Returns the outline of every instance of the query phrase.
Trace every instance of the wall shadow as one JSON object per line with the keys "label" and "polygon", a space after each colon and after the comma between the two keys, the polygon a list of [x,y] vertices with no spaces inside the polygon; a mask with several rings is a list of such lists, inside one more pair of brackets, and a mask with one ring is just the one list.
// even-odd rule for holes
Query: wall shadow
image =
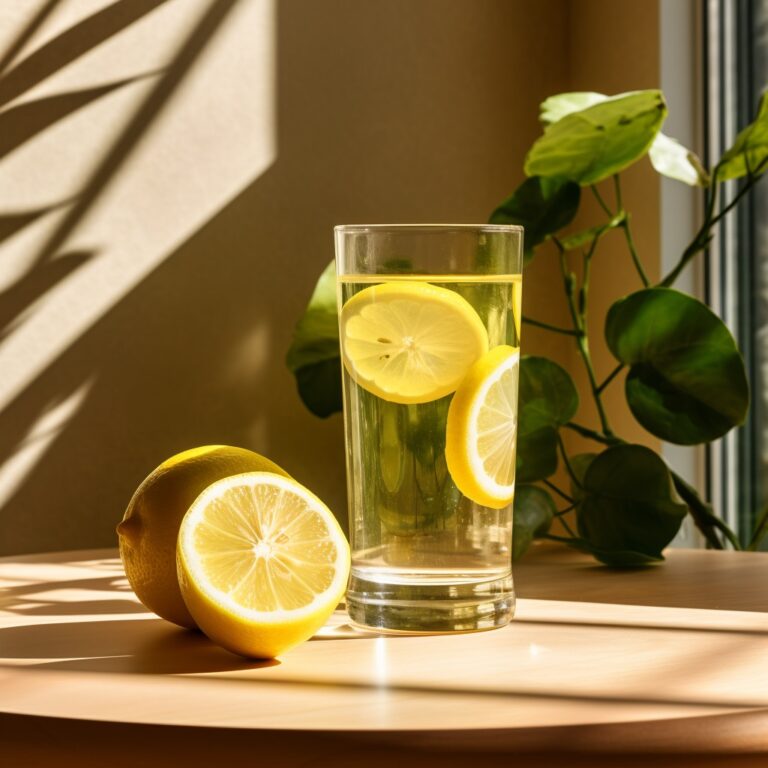
{"label": "wall shadow", "polygon": [[[0,464],[13,457],[28,430],[45,411],[94,381],[79,409],[0,510],[0,554],[105,546],[117,543],[114,530],[134,489],[151,469],[174,452],[205,443],[239,444],[269,455],[327,502],[343,522],[346,517],[344,458],[340,416],[321,422],[304,411],[284,362],[293,327],[323,266],[333,257],[331,227],[338,223],[397,221],[482,221],[514,184],[510,174],[538,129],[535,116],[540,97],[557,89],[562,74],[558,68],[532,66],[531,60],[547,53],[532,31],[549,29],[559,0],[546,0],[533,10],[522,0],[485,2],[479,15],[473,4],[423,0],[417,10],[406,0],[383,4],[278,0],[276,10],[277,160],[65,350],[0,414]],[[114,175],[155,113],[147,106],[126,129],[125,139],[113,149],[39,256],[41,265],[66,252],[67,238]],[[501,84],[509,84],[508,100],[500,99]],[[528,27],[515,23],[523,11],[528,15]],[[189,67],[206,46],[202,39]]]}
{"label": "wall shadow", "polygon": [[104,8],[88,16],[45,43],[13,67],[9,67],[14,59],[61,2],[61,0],[48,0],[23,28],[0,57],[0,106],[5,105],[79,57],[94,49],[169,0],[117,0]]}

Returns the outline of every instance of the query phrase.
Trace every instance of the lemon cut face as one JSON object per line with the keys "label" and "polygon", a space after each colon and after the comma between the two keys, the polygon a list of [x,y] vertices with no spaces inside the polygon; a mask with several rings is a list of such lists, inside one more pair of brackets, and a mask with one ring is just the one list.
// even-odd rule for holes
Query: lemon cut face
{"label": "lemon cut face", "polygon": [[491,350],[473,366],[457,390],[449,407],[446,431],[446,462],[453,481],[464,495],[477,503],[490,508],[500,509],[512,502],[514,494],[519,358],[519,348],[502,345]]}
{"label": "lemon cut face", "polygon": [[210,486],[191,506],[179,529],[178,556],[179,581],[185,602],[200,628],[215,642],[242,655],[269,659],[310,637],[326,620],[344,595],[350,566],[350,551],[345,537],[333,514],[318,498],[292,479],[266,472],[254,472],[227,478]]}
{"label": "lemon cut face", "polygon": [[469,302],[456,292],[424,282],[406,283],[384,283],[366,288],[349,299],[342,308],[340,322],[344,364],[351,377],[363,388],[387,401],[404,404],[427,403],[454,392],[469,369],[488,349],[488,336],[484,324]]}

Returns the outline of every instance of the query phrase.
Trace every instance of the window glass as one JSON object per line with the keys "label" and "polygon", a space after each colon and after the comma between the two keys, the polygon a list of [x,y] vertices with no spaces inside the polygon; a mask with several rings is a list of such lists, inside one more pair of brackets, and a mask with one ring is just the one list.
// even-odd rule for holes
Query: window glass
{"label": "window glass", "polygon": [[[708,301],[733,331],[745,356],[752,394],[752,406],[746,424],[711,447],[708,458],[709,495],[715,507],[739,534],[743,544],[747,544],[757,518],[768,502],[768,190],[765,179],[719,228],[709,252],[706,267],[706,289]],[[761,93],[768,83],[768,0],[709,0],[704,13],[705,129],[706,153],[711,166],[732,143],[740,129],[754,118]],[[738,192],[739,182],[730,182],[718,203],[723,209]]]}

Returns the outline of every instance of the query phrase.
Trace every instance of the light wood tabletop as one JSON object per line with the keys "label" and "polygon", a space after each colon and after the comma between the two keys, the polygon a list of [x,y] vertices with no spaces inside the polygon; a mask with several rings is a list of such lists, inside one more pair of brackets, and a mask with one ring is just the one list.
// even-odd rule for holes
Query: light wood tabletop
{"label": "light wood tabletop", "polygon": [[182,630],[148,613],[130,591],[113,549],[0,558],[0,749],[5,765],[166,765],[183,760],[188,765],[226,764],[368,766],[410,765],[451,767],[499,757],[523,765],[641,765],[652,755],[656,765],[761,765],[768,761],[768,555],[672,550],[664,566],[626,571],[603,568],[577,553],[546,545],[535,549],[514,570],[519,597],[515,621],[503,629],[472,634],[385,637],[353,630],[340,610],[313,639],[273,662],[256,662],[231,655],[198,633]]}

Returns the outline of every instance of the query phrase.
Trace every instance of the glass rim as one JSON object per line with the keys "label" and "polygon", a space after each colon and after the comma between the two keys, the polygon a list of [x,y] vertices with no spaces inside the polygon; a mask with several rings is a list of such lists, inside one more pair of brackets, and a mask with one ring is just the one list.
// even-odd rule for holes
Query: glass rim
{"label": "glass rim", "polygon": [[364,224],[338,225],[334,226],[334,232],[344,234],[354,234],[385,231],[396,233],[402,232],[427,233],[446,233],[454,231],[485,233],[524,233],[524,226],[512,224],[416,224]]}

